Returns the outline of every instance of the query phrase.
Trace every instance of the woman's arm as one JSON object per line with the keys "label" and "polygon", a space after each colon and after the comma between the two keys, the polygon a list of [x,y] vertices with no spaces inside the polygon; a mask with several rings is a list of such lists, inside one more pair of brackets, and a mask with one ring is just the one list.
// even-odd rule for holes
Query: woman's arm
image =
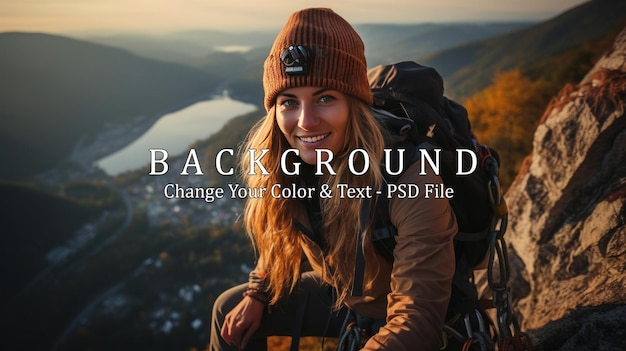
{"label": "woman's arm", "polygon": [[256,267],[249,273],[248,289],[256,290],[265,292],[265,285],[266,271],[264,267],[264,261],[261,255],[257,261]]}
{"label": "woman's arm", "polygon": [[226,316],[221,332],[221,336],[228,344],[233,345],[241,349],[245,348],[251,337],[260,325],[264,309],[267,304],[267,295],[265,292],[265,272],[262,258],[259,258],[255,269],[249,275],[248,289],[242,298],[242,301],[231,310]]}

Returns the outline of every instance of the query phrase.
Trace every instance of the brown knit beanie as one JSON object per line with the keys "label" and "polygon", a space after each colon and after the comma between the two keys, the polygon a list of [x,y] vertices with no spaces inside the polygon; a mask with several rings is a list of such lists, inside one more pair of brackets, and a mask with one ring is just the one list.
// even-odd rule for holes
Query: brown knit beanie
{"label": "brown knit beanie", "polygon": [[265,94],[264,104],[267,111],[274,105],[277,94],[286,89],[295,87],[308,86],[316,86],[334,89],[358,98],[367,104],[371,104],[373,100],[370,90],[367,75],[367,67],[362,40],[349,23],[330,9],[324,8],[310,8],[293,13],[289,18],[286,24],[278,34],[264,65],[263,83]]}

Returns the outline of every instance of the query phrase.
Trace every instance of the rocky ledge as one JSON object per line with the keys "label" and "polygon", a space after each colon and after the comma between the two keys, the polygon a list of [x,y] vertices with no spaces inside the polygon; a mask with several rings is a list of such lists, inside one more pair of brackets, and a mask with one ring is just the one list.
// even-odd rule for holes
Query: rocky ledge
{"label": "rocky ledge", "polygon": [[604,55],[578,85],[565,87],[547,109],[534,136],[533,152],[526,160],[516,180],[505,196],[509,206],[509,228],[506,235],[511,255],[512,287],[515,310],[519,312],[523,330],[528,330],[538,350],[626,350],[626,161],[626,28],[617,38],[612,49]]}

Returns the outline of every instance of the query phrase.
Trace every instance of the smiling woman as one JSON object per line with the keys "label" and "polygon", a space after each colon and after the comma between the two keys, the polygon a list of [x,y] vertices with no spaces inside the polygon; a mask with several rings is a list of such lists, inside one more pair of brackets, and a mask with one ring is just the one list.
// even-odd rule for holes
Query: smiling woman
{"label": "smiling woman", "polygon": [[[341,327],[346,317],[358,312],[358,329],[372,337],[357,348],[364,350],[423,350],[438,349],[449,296],[454,263],[453,236],[458,228],[449,203],[443,195],[435,199],[410,199],[400,191],[390,194],[390,217],[398,232],[393,266],[376,252],[371,236],[373,231],[372,222],[362,216],[374,194],[382,194],[383,175],[379,165],[383,163],[384,143],[382,132],[369,106],[373,99],[368,80],[363,42],[351,25],[332,10],[324,8],[309,8],[293,13],[276,38],[264,65],[263,82],[267,115],[253,127],[242,148],[240,169],[245,170],[258,160],[267,169],[267,174],[244,173],[242,188],[267,189],[270,196],[247,198],[244,209],[245,228],[257,250],[258,260],[247,284],[234,287],[222,294],[214,304],[210,350],[267,350],[267,336],[282,335],[293,336],[306,335],[336,337],[346,329]],[[431,172],[422,176],[417,166],[410,166],[398,180],[426,190],[426,184],[441,184],[441,178]],[[363,275],[355,276],[356,257],[359,253],[366,258]],[[267,156],[261,160],[249,151],[262,150]],[[299,172],[285,171],[285,165],[299,165]],[[302,263],[304,256],[313,270],[308,272]]]}

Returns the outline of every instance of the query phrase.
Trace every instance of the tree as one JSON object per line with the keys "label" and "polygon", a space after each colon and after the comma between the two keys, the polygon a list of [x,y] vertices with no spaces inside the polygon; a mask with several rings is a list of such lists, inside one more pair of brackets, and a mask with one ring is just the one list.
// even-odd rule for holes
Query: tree
{"label": "tree", "polygon": [[532,141],[537,125],[550,98],[547,84],[541,80],[533,81],[523,76],[519,69],[497,74],[492,85],[478,92],[463,103],[468,111],[473,130],[479,141],[497,150],[501,158],[500,178],[504,188],[508,187],[514,179],[524,158],[532,151]]}

